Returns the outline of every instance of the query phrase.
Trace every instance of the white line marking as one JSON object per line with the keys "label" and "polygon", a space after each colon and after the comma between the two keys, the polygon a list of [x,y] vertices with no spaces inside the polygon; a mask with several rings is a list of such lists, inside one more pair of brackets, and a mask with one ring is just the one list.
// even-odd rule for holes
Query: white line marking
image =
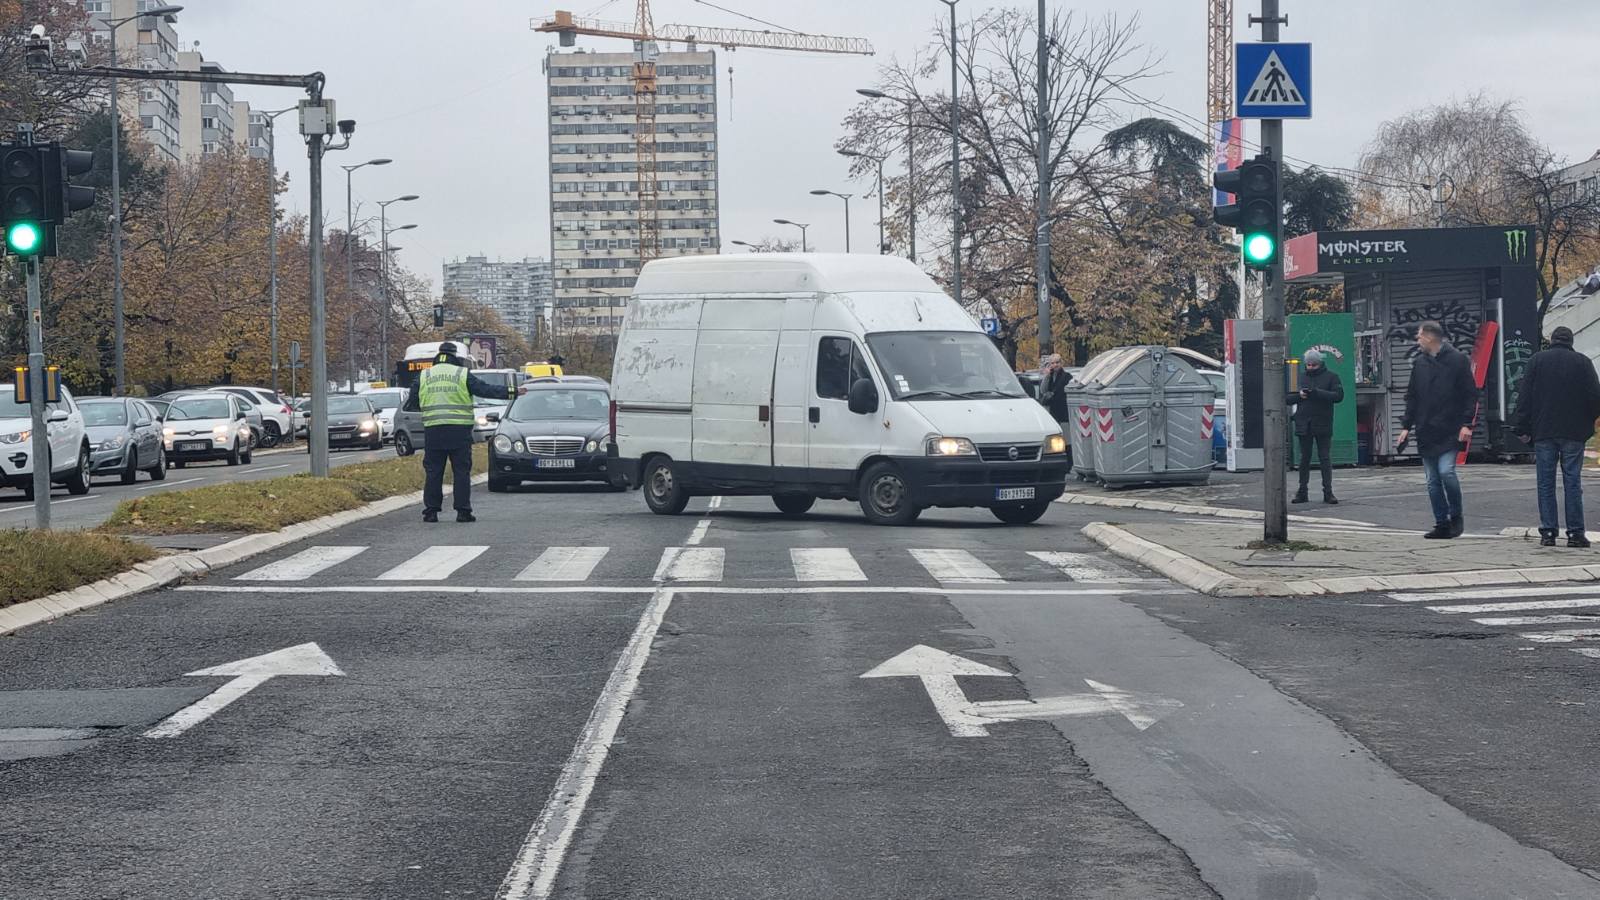
{"label": "white line marking", "polygon": [[435,545],[427,548],[406,562],[378,576],[380,581],[434,581],[445,580],[458,569],[469,563],[488,550],[487,546],[475,545],[457,546]]}
{"label": "white line marking", "polygon": [[52,505],[60,505],[77,502],[90,499],[99,499],[96,497],[74,497],[69,499],[55,500],[50,501]]}
{"label": "white line marking", "polygon": [[705,538],[711,524],[711,513],[720,507],[723,499],[721,496],[715,496],[710,499],[705,517],[700,520],[687,541],[685,546],[699,546]]}
{"label": "white line marking", "polygon": [[653,578],[657,583],[691,581],[723,581],[725,553],[724,548],[682,547],[669,547],[664,550]]}
{"label": "white line marking", "polygon": [[326,569],[355,557],[366,550],[367,546],[316,546],[237,576],[235,580],[276,581],[287,581],[304,580]]}
{"label": "white line marking", "polygon": [[1438,602],[1519,597],[1540,597],[1569,596],[1579,594],[1600,595],[1600,586],[1590,584],[1571,586],[1515,586],[1422,593],[1418,592],[1401,592],[1389,594],[1390,599],[1403,603],[1434,601]]}
{"label": "white line marking", "polygon": [[866,576],[847,548],[792,548],[790,554],[796,578],[800,582],[867,581]]}
{"label": "white line marking", "polygon": [[1519,633],[1518,637],[1537,643],[1570,643],[1582,640],[1589,640],[1600,639],[1600,629],[1589,628],[1587,629],[1572,629],[1550,632]]}
{"label": "white line marking", "polygon": [[290,467],[290,464],[278,464],[280,465],[266,466],[252,466],[249,472],[257,472],[268,471]]}
{"label": "white line marking", "polygon": [[526,900],[550,897],[565,856],[614,741],[628,703],[638,689],[640,674],[674,594],[670,589],[656,589],[595,704],[581,734],[550,793],[549,798],[495,896],[499,900]]}
{"label": "white line marking", "polygon": [[1573,600],[1545,600],[1449,606],[1427,606],[1430,611],[1447,614],[1476,614],[1541,610],[1571,609],[1600,606],[1600,596]]}
{"label": "white line marking", "polygon": [[283,675],[314,676],[342,676],[346,674],[314,643],[305,643],[265,654],[187,673],[185,677],[232,676],[232,680],[194,703],[178,711],[142,735],[146,738],[168,738],[175,737],[194,727],[269,680]]}
{"label": "white line marking", "polygon": [[1475,623],[1490,626],[1525,626],[1594,623],[1600,622],[1600,614],[1574,615],[1559,614],[1557,615],[1498,617],[1476,618],[1471,621]]}
{"label": "white line marking", "polygon": [[549,547],[537,559],[518,574],[515,579],[519,581],[586,581],[608,552],[609,547]]}
{"label": "white line marking", "polygon": [[1132,577],[1132,573],[1114,562],[1089,554],[1049,551],[1030,551],[1030,555],[1056,568],[1075,581],[1086,582],[1104,582],[1124,580]]}
{"label": "white line marking", "polygon": [[153,482],[142,487],[137,488],[136,490],[145,491],[197,482],[204,479],[198,477],[173,481]]}
{"label": "white line marking", "polygon": [[1570,652],[1576,653],[1592,659],[1600,659],[1600,649],[1594,648],[1568,648]]}
{"label": "white line marking", "polygon": [[[700,594],[762,596],[827,595],[831,594],[882,595],[997,596],[1092,597],[1139,595],[1195,595],[1193,591],[1180,588],[1060,588],[1054,589],[998,587],[936,588],[925,586],[839,586],[771,587],[686,586],[678,589],[680,594]],[[230,585],[181,585],[172,589],[184,592],[300,594],[346,593],[351,594],[479,594],[536,595],[540,594],[633,595],[654,593],[655,587],[589,586],[473,586],[442,584],[426,586],[394,585],[252,586]]]}
{"label": "white line marking", "polygon": [[951,549],[911,549],[910,554],[935,578],[944,584],[981,584],[1004,583],[1004,579],[994,570],[965,550]]}

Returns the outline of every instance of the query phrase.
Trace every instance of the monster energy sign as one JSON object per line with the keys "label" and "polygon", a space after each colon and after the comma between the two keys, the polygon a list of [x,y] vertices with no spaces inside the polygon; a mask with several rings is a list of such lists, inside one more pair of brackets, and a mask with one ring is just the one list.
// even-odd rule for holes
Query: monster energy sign
{"label": "monster energy sign", "polygon": [[[1288,254],[1296,263],[1286,276],[1291,280],[1319,273],[1342,272],[1524,267],[1533,266],[1536,232],[1532,225],[1459,228],[1321,232],[1292,239],[1287,244]],[[1313,245],[1315,249],[1315,264],[1310,264]]]}
{"label": "monster energy sign", "polygon": [[1520,262],[1526,259],[1528,251],[1528,230],[1518,228],[1505,230],[1504,234],[1506,245],[1506,251],[1508,259],[1513,262]]}

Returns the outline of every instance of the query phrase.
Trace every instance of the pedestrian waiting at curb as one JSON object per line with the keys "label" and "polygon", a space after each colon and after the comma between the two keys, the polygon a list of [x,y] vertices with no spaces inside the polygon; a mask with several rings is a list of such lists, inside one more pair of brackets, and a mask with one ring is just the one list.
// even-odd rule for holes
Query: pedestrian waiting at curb
{"label": "pedestrian waiting at curb", "polygon": [[1591,360],[1573,348],[1574,333],[1565,326],[1553,330],[1548,348],[1532,356],[1524,377],[1512,431],[1535,446],[1540,542],[1542,546],[1555,546],[1558,533],[1556,471],[1558,461],[1561,468],[1569,548],[1588,548],[1591,544],[1585,533],[1582,491],[1582,470],[1586,441],[1595,434],[1595,423],[1600,414],[1600,379]]}
{"label": "pedestrian waiting at curb", "polygon": [[1041,376],[1038,391],[1038,400],[1048,411],[1057,424],[1067,423],[1071,417],[1066,391],[1072,380],[1071,375],[1065,370],[1061,356],[1057,354],[1051,354],[1041,359]]}
{"label": "pedestrian waiting at curb", "polygon": [[1468,445],[1476,412],[1478,393],[1467,356],[1446,342],[1443,328],[1436,320],[1420,323],[1415,338],[1421,352],[1415,357],[1406,394],[1398,446],[1402,451],[1415,432],[1436,527],[1424,535],[1427,539],[1449,539],[1460,536],[1465,529],[1460,483],[1456,471],[1457,454]]}
{"label": "pedestrian waiting at curb", "polygon": [[1338,501],[1333,492],[1331,453],[1334,407],[1345,399],[1341,378],[1324,364],[1323,353],[1311,348],[1303,356],[1304,371],[1299,383],[1300,391],[1289,396],[1288,402],[1295,406],[1294,423],[1300,446],[1298,491],[1291,502],[1298,504],[1307,502],[1313,445],[1318,450],[1324,504],[1336,505]]}

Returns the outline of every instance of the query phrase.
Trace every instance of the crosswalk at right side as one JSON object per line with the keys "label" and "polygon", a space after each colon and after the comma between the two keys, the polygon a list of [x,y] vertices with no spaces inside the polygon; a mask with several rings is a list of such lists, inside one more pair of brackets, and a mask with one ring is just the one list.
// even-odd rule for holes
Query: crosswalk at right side
{"label": "crosswalk at right side", "polygon": [[310,547],[239,574],[233,580],[247,582],[362,582],[578,584],[599,583],[708,584],[717,583],[827,585],[932,583],[951,587],[1059,581],[1106,584],[1146,581],[1104,555],[1058,551],[994,551],[980,555],[961,548],[882,549],[862,552],[840,547],[795,547],[761,551],[744,550],[733,561],[722,547],[663,547],[660,551],[618,550],[604,546],[569,546],[494,548],[484,545],[432,545],[419,551],[397,547],[323,545]]}
{"label": "crosswalk at right side", "polygon": [[[1522,586],[1391,593],[1389,598],[1401,603],[1414,604],[1443,616],[1461,616],[1478,625],[1506,629],[1527,643],[1562,648],[1591,659],[1600,659],[1600,587],[1589,585],[1570,586]],[[1589,625],[1581,628],[1550,628],[1562,625]]]}

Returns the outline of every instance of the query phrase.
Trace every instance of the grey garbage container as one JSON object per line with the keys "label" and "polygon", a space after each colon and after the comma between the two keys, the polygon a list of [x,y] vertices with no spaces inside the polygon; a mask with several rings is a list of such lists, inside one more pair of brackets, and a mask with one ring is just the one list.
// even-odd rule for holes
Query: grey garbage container
{"label": "grey garbage container", "polygon": [[1081,480],[1093,480],[1095,476],[1096,408],[1089,395],[1098,387],[1098,377],[1117,361],[1128,347],[1100,353],[1093,357],[1068,386],[1067,395],[1072,415],[1067,434],[1072,453],[1072,473]]}
{"label": "grey garbage container", "polygon": [[1149,483],[1200,485],[1208,482],[1213,465],[1211,446],[1215,395],[1213,387],[1182,357],[1160,346],[1120,347],[1085,387],[1083,400],[1091,409],[1095,477],[1110,487]]}

